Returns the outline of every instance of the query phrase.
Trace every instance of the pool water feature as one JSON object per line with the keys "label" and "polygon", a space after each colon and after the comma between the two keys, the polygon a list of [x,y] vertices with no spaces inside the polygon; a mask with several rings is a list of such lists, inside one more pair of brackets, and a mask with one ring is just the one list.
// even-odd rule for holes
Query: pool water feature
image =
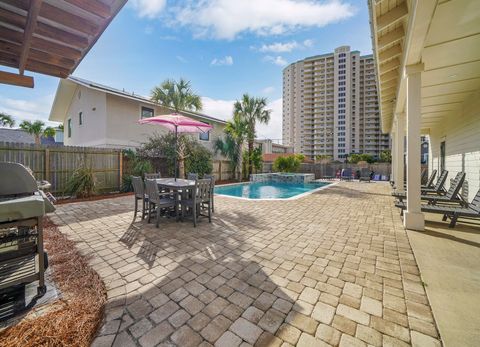
{"label": "pool water feature", "polygon": [[258,182],[251,182],[219,186],[215,187],[215,194],[247,199],[293,199],[320,189],[324,188],[331,183],[325,182],[318,182],[296,183],[273,181],[262,181]]}

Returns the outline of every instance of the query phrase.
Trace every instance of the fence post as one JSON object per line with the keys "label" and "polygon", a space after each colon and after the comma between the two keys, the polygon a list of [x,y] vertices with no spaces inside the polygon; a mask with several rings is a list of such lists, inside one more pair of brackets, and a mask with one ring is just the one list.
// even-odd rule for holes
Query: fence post
{"label": "fence post", "polygon": [[222,161],[221,159],[218,161],[219,165],[219,170],[218,168],[219,172],[219,181],[221,181],[222,177]]}
{"label": "fence post", "polygon": [[45,148],[44,153],[44,180],[45,180],[51,183],[50,180],[50,160],[49,149],[47,148]]}
{"label": "fence post", "polygon": [[120,150],[119,153],[119,182],[118,187],[119,185],[119,191],[120,191],[122,187],[123,173],[123,159],[122,150]]}

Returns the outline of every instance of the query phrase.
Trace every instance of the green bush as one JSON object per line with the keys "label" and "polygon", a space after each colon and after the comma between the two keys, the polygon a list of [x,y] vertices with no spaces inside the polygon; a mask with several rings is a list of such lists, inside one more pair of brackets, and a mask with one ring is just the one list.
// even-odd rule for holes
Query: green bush
{"label": "green bush", "polygon": [[290,155],[288,156],[280,156],[276,158],[273,164],[273,170],[276,172],[291,172],[289,173],[297,172],[305,156],[301,155]]}
{"label": "green bush", "polygon": [[210,151],[201,145],[200,144],[196,144],[192,146],[189,154],[186,158],[185,162],[185,166],[186,172],[198,173],[200,178],[206,174],[210,174],[213,169],[212,155]]}
{"label": "green bush", "polygon": [[[207,173],[211,173],[213,168],[212,159],[212,153],[198,142],[190,136],[183,134],[178,135],[177,155],[179,170],[179,176],[183,178],[182,163],[183,161],[185,173],[192,172],[198,173],[200,177]],[[167,133],[163,135],[155,135],[149,138],[147,142],[142,145],[138,152],[139,156],[146,159],[151,158],[165,158],[168,170],[168,175],[174,176],[175,144],[175,135],[172,133]]]}
{"label": "green bush", "polygon": [[355,164],[359,162],[360,161],[364,161],[368,163],[372,163],[375,162],[375,161],[372,155],[368,154],[355,154],[353,153],[348,156],[347,160],[349,163],[353,163]]}
{"label": "green bush", "polygon": [[95,191],[95,187],[96,183],[92,167],[82,166],[77,169],[74,172],[67,182],[65,189],[65,193],[71,196],[75,196],[78,198],[84,198],[89,197],[93,195]]}

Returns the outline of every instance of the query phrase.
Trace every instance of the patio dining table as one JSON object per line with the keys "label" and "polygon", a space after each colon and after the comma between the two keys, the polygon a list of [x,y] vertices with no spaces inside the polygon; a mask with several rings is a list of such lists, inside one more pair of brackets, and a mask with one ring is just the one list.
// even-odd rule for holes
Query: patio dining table
{"label": "patio dining table", "polygon": [[187,199],[187,193],[193,189],[194,189],[196,181],[195,180],[167,178],[160,178],[155,180],[159,188],[167,189],[170,191],[175,193],[175,198],[177,201],[177,207],[180,203],[182,213],[182,217],[184,213],[184,206],[182,206],[181,201]]}

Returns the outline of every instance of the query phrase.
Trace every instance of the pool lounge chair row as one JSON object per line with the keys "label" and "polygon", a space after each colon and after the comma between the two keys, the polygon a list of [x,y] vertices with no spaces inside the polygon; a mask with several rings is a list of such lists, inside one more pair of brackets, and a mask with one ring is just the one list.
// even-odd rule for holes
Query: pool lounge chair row
{"label": "pool lounge chair row", "polygon": [[[437,183],[433,189],[422,189],[421,199],[427,201],[427,204],[422,204],[421,208],[422,212],[443,214],[443,221],[451,220],[449,227],[454,228],[459,218],[470,220],[475,220],[480,221],[480,189],[477,193],[471,203],[466,202],[459,193],[462,186],[465,180],[466,174],[463,172],[458,172],[455,178],[451,183],[449,189],[446,193],[443,188],[444,183],[449,172],[444,170],[438,179]],[[406,208],[406,203],[402,200],[406,198],[406,194],[391,194],[399,199],[394,206],[401,208],[401,216]]]}

